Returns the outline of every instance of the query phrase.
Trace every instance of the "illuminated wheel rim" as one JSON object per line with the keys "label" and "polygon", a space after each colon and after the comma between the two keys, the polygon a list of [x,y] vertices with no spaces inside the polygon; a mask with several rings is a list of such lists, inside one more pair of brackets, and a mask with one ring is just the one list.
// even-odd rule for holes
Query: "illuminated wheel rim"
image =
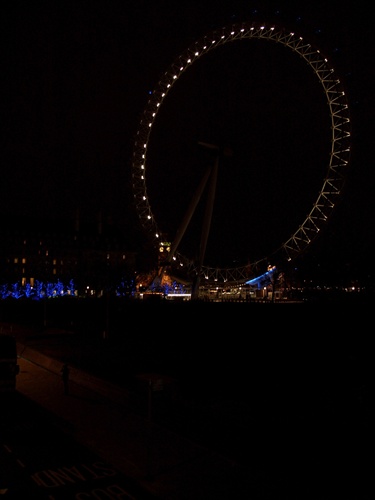
{"label": "illuminated wheel rim", "polygon": [[[152,240],[157,249],[160,245],[162,232],[152,211],[147,192],[147,157],[150,138],[157,114],[168,94],[179,78],[196,61],[214,49],[233,41],[249,39],[257,39],[268,40],[282,45],[299,55],[310,67],[322,86],[328,106],[331,130],[329,161],[322,186],[312,207],[289,237],[269,255],[240,267],[211,267],[203,264],[201,271],[207,282],[224,283],[243,283],[258,273],[264,271],[270,263],[279,266],[296,258],[308,247],[326,225],[329,218],[340,197],[348,171],[350,156],[350,123],[349,108],[345,92],[340,80],[326,58],[315,48],[301,37],[279,27],[244,23],[212,32],[192,45],[176,59],[164,74],[156,88],[151,94],[141,119],[134,144],[132,162],[132,185],[136,208],[141,224]],[[178,266],[183,266],[187,274],[192,276],[198,272],[196,262],[176,251],[174,258]]]}

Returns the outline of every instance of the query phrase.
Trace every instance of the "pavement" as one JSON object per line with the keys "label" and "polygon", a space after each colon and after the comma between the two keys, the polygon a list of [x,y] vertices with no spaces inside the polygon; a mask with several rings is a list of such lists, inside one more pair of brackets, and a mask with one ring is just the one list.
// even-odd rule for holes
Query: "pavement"
{"label": "pavement", "polygon": [[[144,417],[133,411],[128,390],[81,370],[71,365],[69,394],[65,395],[61,376],[62,358],[61,349],[55,357],[46,354],[32,339],[32,335],[22,326],[1,324],[2,333],[11,333],[16,336],[20,370],[17,380],[17,390],[60,418],[64,431],[70,434],[79,442],[100,456],[119,471],[136,481],[144,489],[163,500],[260,499],[280,498],[271,487],[249,467],[238,464],[200,444],[154,422],[151,411]],[[164,383],[157,374],[144,374],[152,386]]]}
{"label": "pavement", "polygon": [[[226,433],[216,409],[205,415],[203,431],[212,441],[206,442],[192,432],[186,434],[186,421],[193,430],[194,422],[187,410],[183,428],[171,425],[179,414],[168,413],[158,420],[157,395],[165,394],[173,402],[175,388],[174,381],[157,372],[137,372],[138,385],[118,384],[116,376],[105,380],[97,374],[107,373],[107,358],[98,355],[104,344],[99,342],[92,351],[85,345],[83,351],[74,342],[75,334],[50,328],[37,332],[15,324],[0,323],[0,332],[13,334],[17,341],[20,370],[17,380],[17,390],[58,417],[62,430],[138,484],[143,490],[161,500],[276,500],[281,499],[326,500],[347,499],[368,500],[373,497],[372,465],[368,458],[373,448],[370,427],[373,421],[372,404],[373,384],[370,339],[353,330],[352,336],[322,334],[321,342],[318,327],[313,337],[280,336],[280,342],[275,344],[275,337],[264,335],[265,350],[255,349],[243,353],[241,359],[246,361],[246,383],[252,393],[260,380],[262,389],[251,401],[250,412],[234,420],[235,407],[229,409],[231,422],[239,427]],[[123,351],[118,353],[117,364],[128,364],[134,352],[157,359],[161,353],[155,344],[137,346],[129,343],[126,347],[127,359],[123,361]],[[221,392],[233,392],[232,379],[219,378],[215,370],[209,381],[212,392],[212,380]],[[197,366],[196,356],[191,360],[188,352],[184,356],[197,372],[200,384],[200,367],[205,366],[207,352],[218,355],[213,343]],[[60,371],[64,362],[68,362],[71,370],[69,395],[65,395]],[[222,448],[227,440],[244,454],[237,459]],[[188,345],[180,333],[178,344],[188,351]],[[167,357],[175,359],[176,352],[171,345]],[[218,367],[223,361],[219,356],[213,366]],[[225,343],[227,358],[233,354]],[[141,362],[142,367],[150,367],[149,361]],[[204,385],[203,400],[208,399]],[[101,362],[104,368],[95,370]],[[88,370],[90,360],[95,363]],[[174,335],[167,339],[172,343]]]}

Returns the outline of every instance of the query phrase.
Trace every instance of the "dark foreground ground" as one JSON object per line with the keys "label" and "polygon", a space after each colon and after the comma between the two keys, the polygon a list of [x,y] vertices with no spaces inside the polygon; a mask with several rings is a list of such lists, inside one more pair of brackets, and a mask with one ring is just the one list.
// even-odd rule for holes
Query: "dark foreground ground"
{"label": "dark foreground ground", "polygon": [[257,457],[253,468],[259,468],[263,458],[271,475],[279,474],[280,481],[293,480],[303,484],[310,483],[316,498],[339,498],[335,493],[351,492],[349,498],[367,499],[370,474],[368,456],[372,446],[371,436],[373,391],[371,333],[368,326],[371,315],[371,303],[366,301],[356,302],[273,304],[204,303],[79,302],[52,302],[43,307],[39,304],[19,303],[1,304],[1,322],[10,330],[13,324],[24,324],[25,337],[18,340],[48,355],[130,390],[135,411],[146,416],[149,409],[148,380],[163,381],[164,387],[153,387],[153,416],[158,422],[209,446],[239,463],[247,463]]}

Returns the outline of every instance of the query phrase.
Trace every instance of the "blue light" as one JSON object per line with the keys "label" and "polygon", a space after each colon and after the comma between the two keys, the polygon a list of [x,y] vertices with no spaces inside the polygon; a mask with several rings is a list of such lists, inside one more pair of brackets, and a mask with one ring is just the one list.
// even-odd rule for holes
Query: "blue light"
{"label": "blue light", "polygon": [[271,283],[272,281],[272,276],[276,271],[276,267],[273,267],[273,268],[269,270],[265,273],[257,277],[250,280],[245,283],[247,285],[257,285],[258,287],[259,288]]}

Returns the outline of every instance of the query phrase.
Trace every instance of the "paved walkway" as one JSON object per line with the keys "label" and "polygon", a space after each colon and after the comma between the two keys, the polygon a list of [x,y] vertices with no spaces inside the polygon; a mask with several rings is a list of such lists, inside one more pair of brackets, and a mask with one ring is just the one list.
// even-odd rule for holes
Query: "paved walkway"
{"label": "paved walkway", "polygon": [[69,395],[65,395],[60,372],[62,362],[52,358],[25,344],[25,335],[13,326],[12,331],[18,341],[18,350],[20,370],[17,380],[17,390],[60,417],[64,430],[73,435],[75,439],[96,453],[124,474],[134,479],[146,489],[161,499],[170,500],[267,499],[278,498],[251,470],[239,467],[223,457],[154,423],[149,419],[140,417],[129,408],[127,391],[71,367],[70,386]]}

